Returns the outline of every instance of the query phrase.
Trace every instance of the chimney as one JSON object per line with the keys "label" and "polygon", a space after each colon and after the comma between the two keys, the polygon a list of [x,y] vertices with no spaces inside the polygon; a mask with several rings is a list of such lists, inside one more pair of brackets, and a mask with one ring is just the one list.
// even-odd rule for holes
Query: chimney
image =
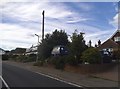
{"label": "chimney", "polygon": [[101,41],[99,39],[98,44],[98,48],[101,44]]}

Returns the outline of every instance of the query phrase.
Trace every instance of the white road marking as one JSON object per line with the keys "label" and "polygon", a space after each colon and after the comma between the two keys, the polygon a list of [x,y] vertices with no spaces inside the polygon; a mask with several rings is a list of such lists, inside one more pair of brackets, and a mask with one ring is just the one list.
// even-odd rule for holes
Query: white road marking
{"label": "white road marking", "polygon": [[63,82],[67,84],[72,85],[77,87],[81,87],[83,86],[77,85],[77,84],[65,81],[58,78],[53,77],[49,75],[38,72],[34,72],[36,73],[50,78],[53,79]]}
{"label": "white road marking", "polygon": [[8,89],[10,89],[8,85],[2,77],[1,75],[0,77],[1,79],[7,88]]}

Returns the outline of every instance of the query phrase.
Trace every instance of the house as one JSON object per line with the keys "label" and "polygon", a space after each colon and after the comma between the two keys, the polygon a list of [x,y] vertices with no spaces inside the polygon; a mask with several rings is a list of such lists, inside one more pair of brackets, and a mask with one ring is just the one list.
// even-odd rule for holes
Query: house
{"label": "house", "polygon": [[5,53],[5,49],[4,51],[1,47],[0,50],[0,55],[6,54]]}
{"label": "house", "polygon": [[34,46],[32,45],[31,47],[26,49],[26,55],[35,54],[37,54],[37,51],[38,45]]}
{"label": "house", "polygon": [[9,54],[16,55],[24,55],[26,51],[26,48],[17,48],[13,50],[11,50]]}
{"label": "house", "polygon": [[120,29],[118,30],[107,40],[103,43],[104,44],[99,45],[98,49],[101,50],[107,50],[112,53],[113,51],[117,51],[119,49],[120,45]]}

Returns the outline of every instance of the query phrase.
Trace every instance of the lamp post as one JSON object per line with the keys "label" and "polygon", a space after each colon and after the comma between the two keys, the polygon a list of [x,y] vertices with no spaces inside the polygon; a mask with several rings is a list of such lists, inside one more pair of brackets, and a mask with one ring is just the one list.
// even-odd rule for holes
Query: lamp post
{"label": "lamp post", "polygon": [[35,34],[38,38],[38,43],[39,45],[39,40],[40,36],[36,34]]}
{"label": "lamp post", "polygon": [[36,34],[34,35],[38,37],[38,41],[37,50],[37,55],[36,62],[38,62],[38,50],[39,40],[40,36]]}

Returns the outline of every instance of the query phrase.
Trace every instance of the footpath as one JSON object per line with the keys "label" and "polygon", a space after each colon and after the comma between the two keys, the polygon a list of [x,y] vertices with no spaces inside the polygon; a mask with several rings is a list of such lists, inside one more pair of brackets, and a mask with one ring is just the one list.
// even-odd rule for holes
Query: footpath
{"label": "footpath", "polygon": [[[33,66],[34,63],[32,62],[25,63],[10,61],[3,61],[3,62],[8,64],[11,65],[19,67],[35,72],[45,74],[59,79],[69,82],[85,87],[92,87],[92,89],[95,89],[93,88],[97,89],[98,87],[105,87],[104,88],[106,89],[108,87],[111,89],[111,88],[118,87],[119,83],[118,85],[118,81],[115,80],[119,77],[118,76],[117,69],[115,69],[114,73],[110,72],[105,73],[93,74],[92,75],[86,74],[75,73],[62,70],[58,70],[51,67],[41,67]],[[117,75],[112,75],[115,74]],[[111,78],[113,79],[108,79]],[[97,87],[97,88],[96,88],[94,87]]]}

